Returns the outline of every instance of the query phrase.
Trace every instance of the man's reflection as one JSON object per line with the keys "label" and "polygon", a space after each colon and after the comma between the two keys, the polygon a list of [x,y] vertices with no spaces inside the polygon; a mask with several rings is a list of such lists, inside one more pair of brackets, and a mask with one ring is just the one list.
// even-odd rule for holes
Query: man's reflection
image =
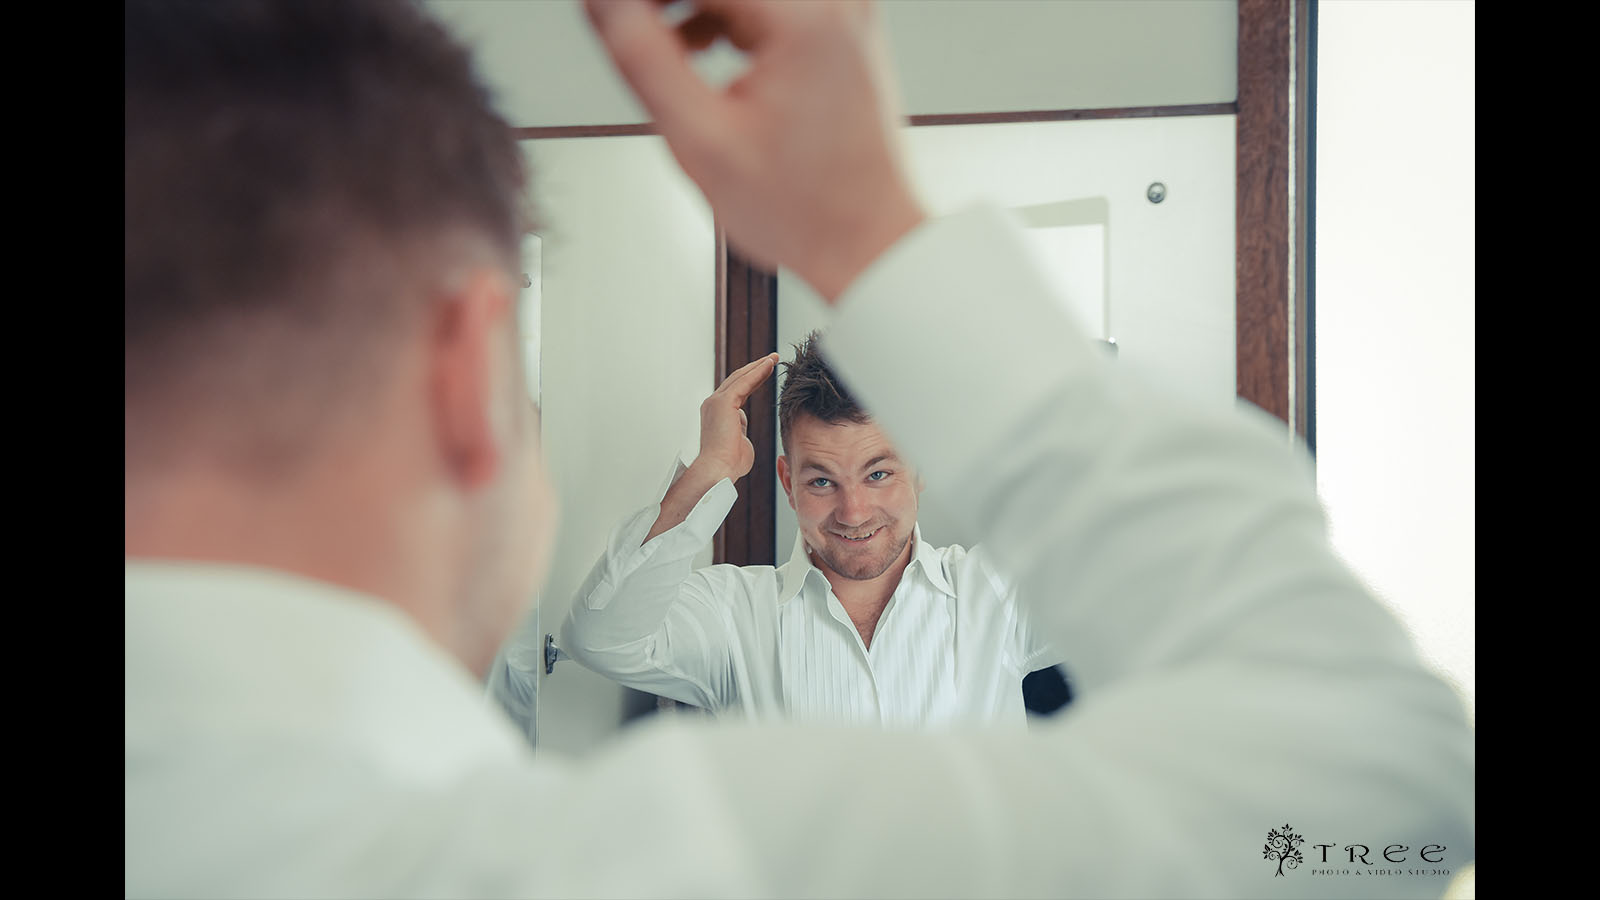
{"label": "man's reflection", "polygon": [[791,558],[780,567],[717,565],[695,570],[691,560],[712,538],[737,498],[733,485],[755,462],[742,404],[776,369],[777,353],[757,360],[730,375],[702,405],[700,453],[688,468],[679,467],[661,500],[621,522],[576,599],[562,631],[562,646],[575,660],[628,686],[718,712],[803,721],[913,728],[958,723],[1026,723],[1023,677],[1060,660],[1033,632],[1007,580],[995,572],[979,548],[935,547],[922,540],[917,523],[921,479],[825,364],[816,332],[795,348],[778,400],[782,446],[776,470],[800,526]]}

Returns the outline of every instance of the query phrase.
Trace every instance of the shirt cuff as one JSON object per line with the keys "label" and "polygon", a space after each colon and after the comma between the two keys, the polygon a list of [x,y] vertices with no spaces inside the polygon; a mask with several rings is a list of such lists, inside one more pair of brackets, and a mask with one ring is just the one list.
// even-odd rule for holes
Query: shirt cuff
{"label": "shirt cuff", "polygon": [[[691,545],[690,553],[696,553],[713,539],[716,532],[726,518],[738,496],[732,480],[725,477],[709,489],[696,504],[683,522],[658,536],[651,545],[671,536],[672,543],[687,542]],[[639,536],[640,541],[659,515],[661,503],[669,489],[687,472],[688,465],[680,455],[674,459],[672,470],[658,492],[654,512],[644,530]]]}
{"label": "shirt cuff", "polygon": [[660,515],[661,501],[669,489],[688,469],[681,457],[676,457],[668,475],[662,483],[656,503],[633,514],[613,531],[600,570],[604,576],[592,589],[581,592],[589,609],[604,609],[618,584],[640,572],[641,568],[688,561],[711,541],[737,499],[737,492],[731,480],[725,478],[713,485],[691,510],[683,522],[645,542],[645,537]]}

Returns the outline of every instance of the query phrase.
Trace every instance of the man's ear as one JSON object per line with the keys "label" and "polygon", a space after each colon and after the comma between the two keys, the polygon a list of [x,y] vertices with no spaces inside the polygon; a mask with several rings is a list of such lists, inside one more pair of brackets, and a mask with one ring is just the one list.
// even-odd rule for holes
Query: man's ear
{"label": "man's ear", "polygon": [[779,455],[776,460],[777,475],[792,509],[795,507],[791,486],[791,473],[786,455]]}
{"label": "man's ear", "polygon": [[493,479],[498,471],[510,433],[509,408],[503,395],[511,376],[502,370],[511,362],[504,328],[514,328],[511,293],[505,277],[483,267],[470,271],[453,290],[435,302],[430,311],[429,345],[434,434],[448,472],[465,488],[472,491]]}

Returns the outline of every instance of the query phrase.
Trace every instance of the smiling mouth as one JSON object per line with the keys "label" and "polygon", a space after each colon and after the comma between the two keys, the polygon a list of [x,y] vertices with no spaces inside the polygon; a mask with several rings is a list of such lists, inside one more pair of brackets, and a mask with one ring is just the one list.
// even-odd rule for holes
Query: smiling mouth
{"label": "smiling mouth", "polygon": [[881,527],[858,537],[854,537],[844,534],[836,532],[829,532],[844,542],[851,544],[859,544],[864,543],[870,540],[883,529]]}

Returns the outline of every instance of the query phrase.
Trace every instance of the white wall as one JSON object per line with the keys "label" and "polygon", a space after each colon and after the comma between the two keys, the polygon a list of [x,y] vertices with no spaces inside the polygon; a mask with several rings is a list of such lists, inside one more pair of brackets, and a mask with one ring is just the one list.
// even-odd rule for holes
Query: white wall
{"label": "white wall", "polygon": [[1353,568],[1411,627],[1428,659],[1457,686],[1475,711],[1475,387],[1474,3],[1457,0],[1389,0],[1382,2],[1322,2],[1319,7],[1316,171],[1316,432],[1319,488],[1328,510],[1332,542]]}
{"label": "white wall", "polygon": [[[660,138],[643,136],[533,141],[523,143],[533,173],[541,227],[542,285],[542,439],[562,513],[551,571],[539,604],[542,629],[530,622],[522,643],[537,647],[543,632],[556,632],[572,603],[573,593],[598,558],[609,533],[624,516],[652,502],[677,452],[696,453],[698,441],[698,405],[713,386],[715,244],[711,213],[700,192],[679,172]],[[622,687],[571,662],[561,662],[539,685],[539,742],[544,750],[583,751],[615,732],[622,718]]]}
{"label": "white wall", "polygon": [[[1237,0],[888,0],[880,3],[909,114],[924,114],[1223,103],[1236,100]],[[426,5],[478,49],[480,62],[512,124],[520,127],[636,123],[648,120],[606,60],[576,0],[428,0]]]}
{"label": "white wall", "polygon": [[1237,99],[1237,0],[891,0],[880,3],[908,114],[924,114],[1227,103]]}

